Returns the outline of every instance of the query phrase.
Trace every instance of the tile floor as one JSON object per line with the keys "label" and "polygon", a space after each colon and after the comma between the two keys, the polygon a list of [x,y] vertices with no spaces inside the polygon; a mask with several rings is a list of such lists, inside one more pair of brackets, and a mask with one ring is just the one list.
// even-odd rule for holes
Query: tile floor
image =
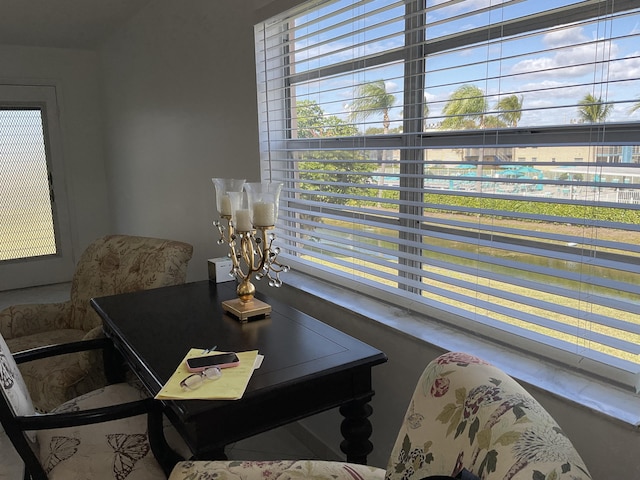
{"label": "tile floor", "polygon": [[[319,457],[311,449],[307,448],[298,436],[294,435],[294,431],[299,430],[285,426],[244,440],[228,446],[226,452],[229,458],[235,460],[267,460],[290,459],[310,459]],[[11,305],[29,303],[46,303],[64,301],[69,298],[70,283],[52,285],[0,292],[0,310]]]}

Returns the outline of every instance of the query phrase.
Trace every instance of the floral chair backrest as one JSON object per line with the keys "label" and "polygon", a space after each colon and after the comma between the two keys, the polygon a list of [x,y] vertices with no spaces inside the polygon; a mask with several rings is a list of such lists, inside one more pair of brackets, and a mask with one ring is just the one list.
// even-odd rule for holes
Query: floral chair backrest
{"label": "floral chair backrest", "polygon": [[[8,403],[14,415],[33,415],[35,411],[32,401],[22,376],[8,347],[2,335],[0,335],[0,387],[2,391],[2,397],[0,401]],[[22,478],[23,466],[22,462],[6,434],[2,425],[0,425],[0,479],[12,479]],[[27,437],[29,441],[35,442],[35,434]]]}
{"label": "floral chair backrest", "polygon": [[180,284],[185,282],[188,264],[192,256],[193,246],[179,241],[124,235],[108,235],[93,242],[81,255],[72,281],[71,292],[72,311],[74,327],[87,331],[101,324],[101,320],[95,311],[90,307],[89,300],[94,297],[111,295]]}
{"label": "floral chair backrest", "polygon": [[570,441],[553,419],[532,396],[513,379],[497,368],[475,357],[461,353],[447,353],[432,361],[424,371],[417,385],[391,455],[385,480],[419,480],[430,475],[445,475],[456,476],[463,468],[485,480],[586,480],[591,478],[585,465]]}

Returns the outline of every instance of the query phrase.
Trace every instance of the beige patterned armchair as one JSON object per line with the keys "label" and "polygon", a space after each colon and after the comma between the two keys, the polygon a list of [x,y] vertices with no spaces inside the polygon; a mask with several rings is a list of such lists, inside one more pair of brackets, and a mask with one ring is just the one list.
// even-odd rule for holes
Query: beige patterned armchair
{"label": "beige patterned armchair", "polygon": [[[101,319],[88,303],[91,298],[185,283],[188,263],[192,256],[193,249],[191,245],[178,241],[123,235],[109,235],[94,241],[83,253],[78,261],[71,285],[70,300],[60,303],[18,305],[9,307],[0,312],[0,332],[13,353],[40,346],[91,339],[101,335]],[[82,352],[30,362],[20,367],[36,408],[42,411],[48,411],[70,399],[104,385],[98,354]]]}
{"label": "beige patterned armchair", "polygon": [[228,480],[291,480],[302,477],[323,480],[419,480],[430,476],[441,475],[455,477],[465,470],[484,480],[586,480],[591,478],[583,461],[555,421],[526,390],[502,371],[473,356],[461,353],[448,353],[437,358],[428,365],[418,382],[390,457],[386,471],[378,468],[335,462],[309,460],[270,462],[215,461],[190,461],[178,463],[169,480],[223,479]]}

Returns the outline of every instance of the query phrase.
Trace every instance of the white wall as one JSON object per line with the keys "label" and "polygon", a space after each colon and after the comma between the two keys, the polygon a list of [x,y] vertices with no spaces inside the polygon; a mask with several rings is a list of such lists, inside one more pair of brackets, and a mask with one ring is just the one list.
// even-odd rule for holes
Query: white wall
{"label": "white wall", "polygon": [[51,85],[56,87],[61,122],[63,159],[73,236],[73,250],[76,258],[91,241],[109,231],[104,155],[101,92],[98,55],[92,51],[78,50],[7,46],[0,46],[0,84]]}
{"label": "white wall", "polygon": [[211,222],[216,218],[212,177],[246,178],[251,181],[259,180],[256,93],[253,29],[245,2],[197,0],[185,2],[159,0],[153,2],[102,47],[101,51],[105,83],[106,115],[108,127],[107,152],[107,171],[113,227],[119,232],[163,237],[186,241],[194,245],[194,256],[189,267],[189,279],[206,278],[206,258],[227,254],[216,243],[217,237]]}

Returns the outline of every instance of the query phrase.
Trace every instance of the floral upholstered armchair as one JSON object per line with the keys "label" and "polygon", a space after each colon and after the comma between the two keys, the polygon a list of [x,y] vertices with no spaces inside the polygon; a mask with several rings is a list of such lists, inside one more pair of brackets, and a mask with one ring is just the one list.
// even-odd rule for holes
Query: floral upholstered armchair
{"label": "floral upholstered armchair", "polygon": [[[124,235],[109,235],[96,240],[83,253],[78,261],[71,285],[70,300],[59,303],[18,305],[9,307],[0,312],[0,331],[10,349],[14,353],[41,346],[92,339],[102,335],[102,321],[89,304],[91,298],[185,283],[188,263],[192,256],[193,247],[186,243],[170,240]],[[104,385],[104,378],[101,374],[101,359],[96,352],[82,352],[33,361],[19,366],[36,408],[41,411],[49,411],[70,399]]]}
{"label": "floral upholstered armchair", "polygon": [[463,468],[484,480],[585,480],[591,478],[584,463],[570,441],[555,421],[531,395],[513,379],[497,368],[478,358],[462,353],[449,353],[441,356],[430,363],[419,380],[391,455],[387,469],[387,480],[419,479],[431,475],[457,475]]}
{"label": "floral upholstered armchair", "polygon": [[526,390],[505,373],[478,358],[462,353],[447,353],[432,361],[420,377],[402,424],[388,463],[387,470],[338,462],[307,460],[271,462],[213,461],[190,461],[178,463],[169,480],[189,480],[221,478],[228,480],[289,480],[295,478],[311,478],[317,480],[421,480],[436,475],[456,477],[464,471],[484,480],[586,480],[591,478],[583,461],[555,421]]}

